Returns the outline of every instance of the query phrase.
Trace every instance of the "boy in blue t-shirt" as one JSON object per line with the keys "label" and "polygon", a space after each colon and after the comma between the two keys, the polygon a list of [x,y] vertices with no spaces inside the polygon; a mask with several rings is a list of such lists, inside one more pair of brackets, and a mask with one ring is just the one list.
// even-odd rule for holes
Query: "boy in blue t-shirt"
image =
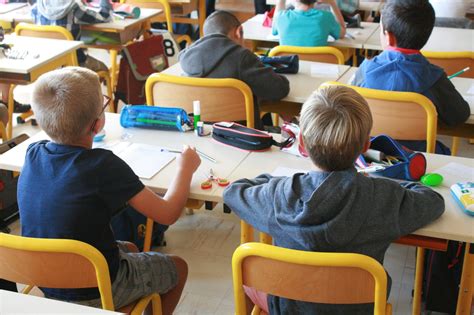
{"label": "boy in blue t-shirt", "polygon": [[332,12],[315,9],[313,6],[317,0],[298,0],[294,1],[295,8],[289,11],[285,8],[285,0],[278,0],[275,10],[273,25],[273,35],[279,34],[280,38],[280,45],[312,47],[317,46],[327,46],[329,34],[336,39],[345,37],[345,24],[341,13],[334,0],[328,0],[320,1],[330,5],[337,17],[337,22]]}
{"label": "boy in blue t-shirt", "polygon": [[[135,253],[132,244],[116,241],[110,226],[111,217],[127,204],[146,216],[162,224],[171,225],[178,219],[188,197],[192,177],[201,160],[193,149],[185,147],[182,154],[177,157],[177,173],[164,197],[160,197],[144,186],[128,165],[110,151],[102,149],[92,149],[93,137],[104,128],[105,120],[103,99],[97,74],[85,68],[67,67],[44,74],[36,81],[31,104],[39,124],[52,140],[34,143],[29,146],[18,184],[18,202],[23,236],[43,238],[73,239],[85,242],[97,248],[106,258],[109,268],[115,307],[119,308],[154,292],[161,295],[164,314],[171,314],[179,301],[187,276],[187,264],[182,258],[157,252]],[[63,289],[41,288],[46,297],[101,307],[98,288],[74,289]]]}

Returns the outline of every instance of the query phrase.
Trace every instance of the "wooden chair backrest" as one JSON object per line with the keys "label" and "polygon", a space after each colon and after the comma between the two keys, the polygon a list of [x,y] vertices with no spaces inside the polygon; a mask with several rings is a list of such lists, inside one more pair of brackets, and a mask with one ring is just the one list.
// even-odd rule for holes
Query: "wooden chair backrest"
{"label": "wooden chair backrest", "polygon": [[293,264],[255,256],[249,256],[242,263],[243,284],[269,294],[294,300],[318,303],[343,304],[370,303],[374,302],[374,297],[375,283],[370,273],[364,270],[357,268],[335,267],[325,267]]}
{"label": "wooden chair backrest", "polygon": [[14,282],[33,285],[41,287],[56,288],[85,288],[98,286],[94,266],[85,258],[77,254],[63,253],[42,252],[22,250],[7,248],[0,246],[0,278],[6,279]]}
{"label": "wooden chair backrest", "polygon": [[[177,107],[182,108],[189,113],[193,113],[193,101],[199,100],[201,104],[201,120],[206,122],[229,121],[240,121],[247,120],[248,127],[254,127],[253,116],[254,111],[252,94],[250,88],[241,81],[233,79],[209,79],[182,77],[177,77],[155,73],[154,77],[159,79],[152,83],[152,100],[147,96],[147,104],[164,107]],[[170,82],[170,78],[187,83]],[[239,88],[236,86],[244,86],[244,89]],[[206,87],[201,83],[206,83]],[[214,82],[216,85],[212,86]]]}
{"label": "wooden chair backrest", "polygon": [[344,57],[343,53],[336,48],[332,47],[307,47],[285,46],[276,46],[270,51],[269,56],[277,56],[292,55],[297,54],[301,60],[317,62],[336,64],[344,64]]}
{"label": "wooden chair backrest", "polygon": [[74,40],[74,39],[71,33],[65,29],[59,26],[53,26],[39,25],[24,23],[19,23],[15,29],[15,33],[20,36],[38,37],[45,38],[57,39],[62,40]]}
{"label": "wooden chair backrest", "polygon": [[0,278],[23,284],[52,288],[88,288],[99,287],[103,309],[114,310],[108,264],[104,257],[97,249],[90,245],[80,241],[64,239],[52,239],[32,238],[0,233]]}
{"label": "wooden chair backrest", "polygon": [[474,78],[474,57],[472,58],[465,57],[461,58],[454,58],[450,59],[448,58],[444,58],[428,57],[429,62],[442,68],[443,68],[448,76],[453,74],[467,67],[471,69],[459,75],[459,77],[470,78]]}

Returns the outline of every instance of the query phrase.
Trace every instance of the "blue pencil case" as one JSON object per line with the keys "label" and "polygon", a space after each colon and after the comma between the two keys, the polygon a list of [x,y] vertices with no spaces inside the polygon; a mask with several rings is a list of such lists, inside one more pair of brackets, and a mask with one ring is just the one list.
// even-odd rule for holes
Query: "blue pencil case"
{"label": "blue pencil case", "polygon": [[[382,152],[387,156],[395,157],[398,161],[392,165],[381,167],[373,172],[373,174],[385,177],[403,180],[418,181],[426,172],[426,157],[421,153],[415,152],[403,146],[387,135],[380,135],[371,139],[370,148]],[[360,155],[356,163],[360,167],[367,167],[370,165],[362,155]]]}
{"label": "blue pencil case", "polygon": [[192,123],[184,109],[178,108],[163,107],[142,105],[125,105],[121,111],[120,122],[121,126],[125,128],[134,127],[152,129],[165,130],[180,131],[184,132],[192,129]]}

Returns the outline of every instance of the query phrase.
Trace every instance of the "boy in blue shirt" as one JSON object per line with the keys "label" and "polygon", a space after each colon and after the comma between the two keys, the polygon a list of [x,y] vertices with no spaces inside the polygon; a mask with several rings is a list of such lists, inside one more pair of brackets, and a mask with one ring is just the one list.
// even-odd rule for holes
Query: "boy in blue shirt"
{"label": "boy in blue shirt", "polygon": [[[458,125],[466,121],[470,114],[470,109],[468,104],[459,93],[449,79],[443,69],[431,64],[420,52],[430,37],[435,21],[435,12],[428,0],[393,0],[386,3],[383,10],[380,24],[381,34],[381,43],[384,51],[373,59],[364,61],[356,73],[352,85],[382,90],[395,91],[414,92],[422,94],[430,99],[436,108],[439,120],[448,126]],[[401,141],[405,146],[418,151],[426,151],[426,141]],[[449,149],[445,147],[442,143],[438,142],[436,147],[437,153],[449,153]]]}
{"label": "boy in blue shirt", "polygon": [[[36,81],[32,99],[32,107],[39,124],[52,140],[34,143],[29,146],[18,184],[18,201],[23,236],[31,237],[72,239],[85,242],[97,248],[104,256],[109,266],[114,304],[117,309],[151,293],[160,293],[164,314],[171,314],[179,301],[187,276],[187,264],[182,258],[157,252],[131,253],[137,249],[122,242],[116,242],[110,226],[111,217],[127,204],[158,223],[169,225],[174,223],[179,217],[189,194],[190,184],[193,175],[201,161],[193,149],[185,147],[182,154],[177,157],[177,172],[165,196],[160,197],[144,186],[128,165],[110,151],[102,149],[92,149],[93,137],[104,128],[105,120],[103,99],[97,74],[85,68],[68,67],[44,74]],[[97,288],[76,289],[63,289],[41,288],[46,297],[100,307],[99,292]]]}
{"label": "boy in blue shirt", "polygon": [[[257,229],[271,235],[276,246],[306,251],[359,253],[372,257],[382,264],[386,250],[392,242],[419,229],[438,218],[444,212],[444,199],[430,188],[414,183],[401,183],[387,179],[365,176],[357,172],[354,166],[355,159],[369,147],[369,136],[372,125],[372,117],[367,103],[363,97],[348,87],[334,86],[316,91],[304,104],[301,112],[300,125],[301,131],[300,138],[314,165],[314,169],[305,174],[300,173],[289,177],[274,177],[266,173],[253,179],[236,180],[224,192],[224,202],[242,219]],[[373,314],[373,304],[343,305],[320,304],[296,301],[269,295],[261,307],[272,314]],[[262,293],[247,287],[246,292],[257,303],[262,300]]]}
{"label": "boy in blue shirt", "polygon": [[313,47],[316,46],[327,46],[328,36],[330,35],[336,39],[343,38],[346,32],[345,25],[342,15],[334,0],[325,0],[320,2],[329,4],[338,18],[338,23],[331,12],[312,8],[317,0],[296,0],[294,3],[295,8],[291,10],[287,10],[285,0],[278,0],[275,10],[273,25],[273,35],[279,34],[280,38],[280,45]]}

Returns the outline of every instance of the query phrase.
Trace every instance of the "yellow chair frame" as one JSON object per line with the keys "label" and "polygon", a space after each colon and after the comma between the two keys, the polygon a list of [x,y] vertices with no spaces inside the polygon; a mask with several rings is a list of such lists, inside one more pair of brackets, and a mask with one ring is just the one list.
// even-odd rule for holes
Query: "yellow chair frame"
{"label": "yellow chair frame", "polygon": [[167,31],[174,36],[176,41],[178,44],[185,41],[187,46],[191,45],[192,41],[188,35],[184,35],[178,34],[174,35],[172,24],[171,6],[167,0],[121,0],[120,3],[126,3],[133,4],[139,7],[150,8],[157,8],[156,3],[162,9],[165,16],[165,20],[167,27]]}
{"label": "yellow chair frame", "polygon": [[[414,103],[420,106],[426,114],[426,131],[422,131],[426,136],[427,147],[426,152],[429,153],[434,153],[436,141],[437,127],[437,112],[435,107],[431,101],[426,97],[418,93],[386,91],[352,86],[333,81],[331,82],[326,82],[319,88],[323,88],[330,85],[339,85],[346,86],[353,89],[364,97],[368,101],[370,107],[370,99],[391,102]],[[412,139],[409,138],[401,140],[422,140],[418,138]],[[390,132],[384,131],[385,134],[391,135]],[[374,118],[374,126],[375,124],[376,116]],[[396,135],[393,136],[397,139]]]}
{"label": "yellow chair frame", "polygon": [[[32,238],[0,233],[0,278],[15,282],[44,287],[67,288],[84,288],[97,286],[99,290],[103,309],[114,311],[114,306],[108,265],[103,255],[94,247],[86,243],[74,240],[62,239],[52,239]],[[152,294],[141,299],[134,307],[131,314],[135,315],[142,314],[148,304],[152,301],[154,315],[161,315],[161,300],[159,294]],[[57,267],[52,271],[56,274],[55,278],[48,276],[46,270],[38,270],[38,265],[51,267],[52,262],[62,261],[53,265]],[[89,271],[89,273],[83,272],[78,276],[77,266],[82,271]],[[27,259],[23,262],[19,263],[22,259]],[[70,280],[74,278],[74,283]],[[27,290],[31,289],[30,285]]]}
{"label": "yellow chair frame", "polygon": [[[334,47],[327,46],[321,47],[310,47],[288,46],[281,45],[273,48],[269,51],[269,56],[277,56],[282,55],[295,54],[299,55],[302,60],[315,61],[320,62],[333,63],[343,65],[345,61],[343,53],[338,49]],[[336,62],[329,60],[335,58]]]}
{"label": "yellow chair frame", "polygon": [[[244,284],[257,290],[274,295],[297,300],[303,300],[309,302],[338,304],[367,303],[374,302],[374,315],[392,314],[391,305],[386,302],[387,294],[387,275],[381,264],[371,257],[359,254],[345,253],[326,253],[302,251],[284,248],[258,243],[246,243],[238,247],[235,251],[232,258],[232,269],[235,307],[237,315],[246,314],[245,294],[243,288]],[[368,284],[372,283],[373,292],[369,288],[362,294],[357,290],[347,290],[347,292],[338,292],[338,288],[342,288],[344,284],[360,284],[352,278],[342,276],[338,273],[353,275]],[[309,286],[300,290],[292,290],[291,286],[298,286],[303,273],[320,279],[318,286],[325,288],[317,292],[317,286]],[[324,278],[319,278],[317,274],[325,274]],[[335,279],[346,282],[340,285]],[[243,270],[249,270],[251,274],[246,274]],[[285,275],[280,274],[283,269]],[[329,284],[330,289],[324,284]],[[302,294],[301,290],[305,290]]]}

